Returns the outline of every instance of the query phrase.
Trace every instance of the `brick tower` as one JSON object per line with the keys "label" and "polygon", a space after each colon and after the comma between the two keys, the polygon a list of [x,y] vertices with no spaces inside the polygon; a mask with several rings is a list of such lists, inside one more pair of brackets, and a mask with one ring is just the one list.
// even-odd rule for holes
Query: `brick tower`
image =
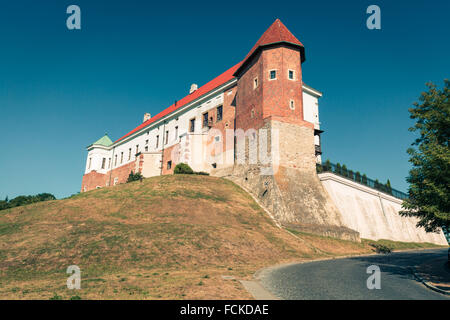
{"label": "brick tower", "polygon": [[[359,237],[354,231],[343,228],[338,211],[321,184],[317,176],[314,143],[314,124],[304,120],[302,89],[302,64],[305,60],[305,50],[303,44],[277,19],[258,40],[234,74],[238,78],[236,104],[236,130],[244,133],[243,144],[245,148],[236,147],[236,163],[234,167],[233,180],[251,192],[280,223],[287,225],[294,226],[304,231],[312,231],[344,238],[354,239]],[[269,141],[267,151],[274,152],[276,148],[278,157],[273,157],[270,162],[248,161],[256,154],[261,155],[261,131],[266,131]],[[239,141],[239,133],[235,134]],[[273,170],[267,171],[268,166]]]}

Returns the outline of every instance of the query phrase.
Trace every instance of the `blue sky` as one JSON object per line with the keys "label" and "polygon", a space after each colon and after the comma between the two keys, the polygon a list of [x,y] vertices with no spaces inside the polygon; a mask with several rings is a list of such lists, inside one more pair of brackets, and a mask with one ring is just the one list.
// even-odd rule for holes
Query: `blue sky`
{"label": "blue sky", "polygon": [[[404,191],[408,188],[405,179],[410,167],[406,150],[415,137],[408,130],[412,123],[407,110],[425,88],[424,83],[431,80],[441,85],[450,72],[450,50],[448,14],[450,1],[281,1],[228,1],[224,2],[168,1],[155,4],[147,1],[98,1],[94,0],[50,1],[2,1],[0,7],[0,197],[49,192],[61,198],[79,191],[86,158],[85,147],[107,132],[113,139],[117,139],[140,123],[145,112],[155,114],[187,94],[191,83],[202,85],[241,60],[275,19],[279,18],[306,47],[306,61],[303,65],[303,78],[305,83],[325,93],[319,104],[323,133],[324,157],[383,181],[389,178],[393,187]],[[66,8],[73,3],[79,5],[82,13],[82,30],[71,31],[66,28]],[[381,7],[381,30],[367,30],[365,9],[373,3]]]}

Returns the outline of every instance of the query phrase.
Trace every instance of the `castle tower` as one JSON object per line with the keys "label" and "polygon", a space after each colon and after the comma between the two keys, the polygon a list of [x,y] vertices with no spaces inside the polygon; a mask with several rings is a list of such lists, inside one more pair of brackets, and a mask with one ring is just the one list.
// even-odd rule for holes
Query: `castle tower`
{"label": "castle tower", "polygon": [[[303,44],[277,19],[264,33],[247,55],[234,75],[238,78],[236,104],[236,134],[238,142],[236,149],[236,162],[233,175],[234,181],[244,187],[256,197],[277,220],[283,224],[297,227],[304,232],[323,230],[319,233],[356,240],[359,235],[350,229],[341,228],[340,214],[318,179],[316,172],[316,164],[314,134],[314,123],[304,121],[302,89],[302,64],[305,60],[305,50]],[[263,131],[268,137],[267,150],[273,155],[269,163],[261,160],[261,148],[265,149]],[[251,161],[258,157],[257,162]]]}

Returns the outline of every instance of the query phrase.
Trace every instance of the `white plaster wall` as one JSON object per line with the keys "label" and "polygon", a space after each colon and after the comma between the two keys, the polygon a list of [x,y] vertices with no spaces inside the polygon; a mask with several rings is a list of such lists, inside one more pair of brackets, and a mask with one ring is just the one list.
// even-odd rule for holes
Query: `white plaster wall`
{"label": "white plaster wall", "polygon": [[361,238],[376,240],[385,239],[408,242],[427,242],[445,245],[448,244],[442,231],[439,233],[427,233],[421,228],[416,227],[417,219],[410,217],[401,217],[398,213],[401,209],[401,200],[386,194],[377,191],[331,173],[321,173],[319,177],[323,185],[340,211],[344,225],[359,232]]}
{"label": "white plaster wall", "polygon": [[156,176],[160,175],[161,169],[161,158],[162,156],[160,152],[147,152],[149,153],[144,152],[143,155],[144,158],[142,170],[142,175],[145,177],[149,177]]}
{"label": "white plaster wall", "polygon": [[[103,148],[94,148],[88,152],[86,163],[85,173],[88,173],[94,170],[100,173],[106,173],[108,170],[108,163],[110,156],[110,152],[107,150]],[[102,161],[103,158],[107,159],[106,160],[105,165],[105,169],[101,169]],[[89,168],[89,159],[91,159],[91,165]]]}
{"label": "white plaster wall", "polygon": [[320,129],[319,119],[318,104],[318,97],[315,96],[311,94],[304,90],[303,91],[303,104],[304,120],[314,124],[316,129]]}
{"label": "white plaster wall", "polygon": [[[168,148],[182,141],[180,137],[188,132],[190,119],[196,118],[195,133],[200,134],[206,132],[206,129],[202,128],[202,114],[206,112],[215,112],[217,107],[223,103],[223,92],[219,92],[205,99],[201,99],[185,110],[177,114],[175,113],[168,119],[165,125],[161,122],[149,126],[131,138],[127,138],[115,145],[109,149],[95,147],[89,151],[87,158],[85,173],[95,170],[98,172],[105,173],[113,169],[135,161],[136,147],[138,145],[138,152],[145,152],[145,146],[148,146],[148,152],[152,152],[161,151],[164,143],[164,148]],[[203,148],[195,148],[194,152],[196,157],[200,156],[203,152]],[[101,161],[104,156],[106,159],[106,168],[101,171]],[[204,163],[195,166],[201,171],[205,170]],[[169,132],[168,144],[165,144],[165,131]],[[159,140],[158,147],[156,147],[156,138],[159,134]],[[89,158],[92,158],[91,166],[88,170]],[[175,134],[175,127],[178,126],[178,133],[176,138]],[[108,163],[110,157],[111,159],[111,168],[108,168]],[[148,167],[147,172],[157,172]],[[123,162],[120,161],[122,151],[123,153]],[[129,160],[129,150],[131,147],[131,157]],[[117,154],[117,163],[116,165],[114,159]],[[148,139],[148,144],[145,143]]]}

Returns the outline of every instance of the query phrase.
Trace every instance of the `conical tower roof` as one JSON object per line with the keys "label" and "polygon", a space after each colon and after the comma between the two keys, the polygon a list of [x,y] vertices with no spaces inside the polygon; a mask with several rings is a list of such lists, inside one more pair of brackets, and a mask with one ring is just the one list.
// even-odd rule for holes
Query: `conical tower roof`
{"label": "conical tower roof", "polygon": [[[259,48],[270,45],[280,43],[285,43],[299,47],[301,51],[301,59],[303,63],[305,59],[304,50],[304,46],[287,28],[278,18],[272,24],[263,34],[255,44],[248,54],[246,56],[242,62],[241,69],[243,65],[247,62],[252,55],[257,52]],[[238,69],[235,74],[238,73]]]}

